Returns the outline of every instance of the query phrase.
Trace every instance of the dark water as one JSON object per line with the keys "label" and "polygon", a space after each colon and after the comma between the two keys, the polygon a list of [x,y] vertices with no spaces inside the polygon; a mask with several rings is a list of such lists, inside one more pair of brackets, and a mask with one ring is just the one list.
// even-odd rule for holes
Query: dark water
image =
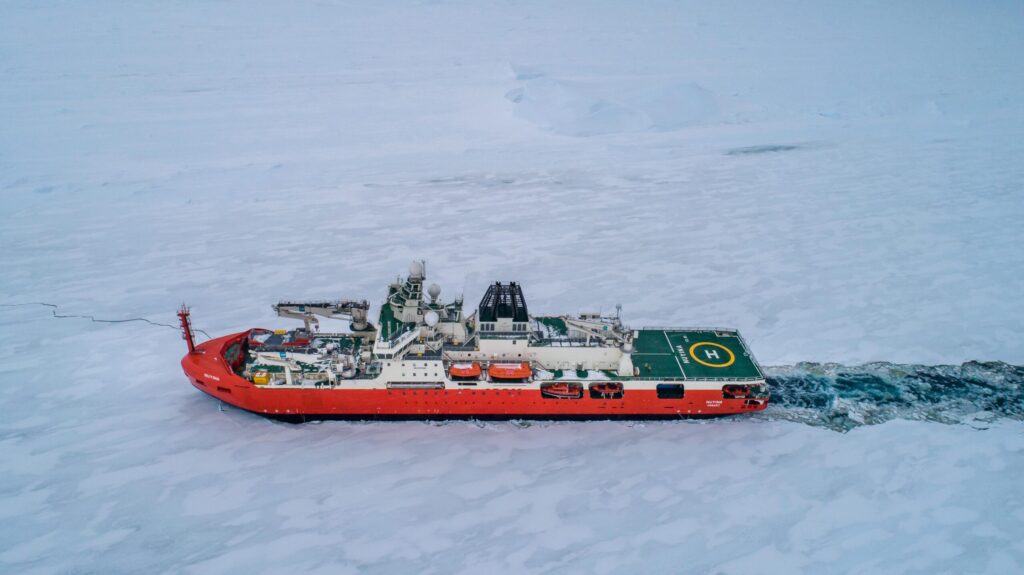
{"label": "dark water", "polygon": [[762,417],[791,420],[842,431],[895,419],[921,420],[983,427],[998,419],[1024,420],[1024,367],[998,362],[968,362],[958,366],[934,366],[874,363],[857,366],[833,364],[803,363],[792,366],[769,367],[765,369],[772,393],[771,404]]}
{"label": "dark water", "polygon": [[784,152],[800,149],[801,146],[789,144],[768,144],[766,145],[760,145],[734,148],[727,151],[726,155],[746,155]]}

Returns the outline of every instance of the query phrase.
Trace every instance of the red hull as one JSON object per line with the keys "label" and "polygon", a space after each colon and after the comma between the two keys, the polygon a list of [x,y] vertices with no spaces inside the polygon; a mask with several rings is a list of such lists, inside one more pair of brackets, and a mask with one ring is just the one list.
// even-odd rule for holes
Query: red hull
{"label": "red hull", "polygon": [[252,412],[276,416],[375,417],[487,417],[592,418],[627,417],[640,418],[735,414],[764,410],[768,401],[756,403],[741,399],[725,399],[719,390],[686,390],[684,399],[659,399],[655,390],[627,389],[620,399],[602,399],[585,396],[580,399],[545,398],[538,389],[477,389],[467,388],[428,390],[402,389],[353,389],[331,388],[277,389],[258,386],[235,374],[222,355],[225,348],[249,334],[245,332],[211,340],[196,346],[196,352],[183,357],[182,366],[191,383],[199,390],[227,403]]}

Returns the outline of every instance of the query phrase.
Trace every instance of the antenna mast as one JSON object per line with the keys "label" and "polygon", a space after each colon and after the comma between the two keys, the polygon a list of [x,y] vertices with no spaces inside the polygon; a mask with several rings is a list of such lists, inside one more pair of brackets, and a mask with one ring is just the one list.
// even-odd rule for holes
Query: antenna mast
{"label": "antenna mast", "polygon": [[189,353],[195,353],[195,347],[193,333],[190,318],[190,309],[185,305],[183,303],[177,314],[180,320],[181,328],[183,332],[183,339],[185,339],[188,345]]}

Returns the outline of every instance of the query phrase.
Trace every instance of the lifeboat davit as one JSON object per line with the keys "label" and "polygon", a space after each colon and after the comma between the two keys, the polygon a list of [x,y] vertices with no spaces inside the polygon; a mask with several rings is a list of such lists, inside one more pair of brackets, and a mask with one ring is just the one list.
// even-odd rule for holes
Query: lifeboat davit
{"label": "lifeboat davit", "polygon": [[561,399],[580,399],[583,395],[583,388],[582,384],[576,383],[550,383],[541,385],[542,396]]}
{"label": "lifeboat davit", "polygon": [[529,363],[525,362],[519,363],[493,363],[489,366],[488,371],[489,376],[494,379],[507,380],[520,380],[530,378],[532,373]]}
{"label": "lifeboat davit", "polygon": [[451,365],[449,369],[449,375],[453,378],[467,378],[477,379],[481,376],[482,370],[479,362],[473,362],[471,363],[456,363]]}

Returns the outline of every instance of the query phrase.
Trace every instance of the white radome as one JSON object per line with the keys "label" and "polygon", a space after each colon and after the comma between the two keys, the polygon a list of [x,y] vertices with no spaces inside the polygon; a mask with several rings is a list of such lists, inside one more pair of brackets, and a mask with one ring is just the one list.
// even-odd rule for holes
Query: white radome
{"label": "white radome", "polygon": [[424,268],[422,262],[413,260],[409,266],[409,272],[410,276],[417,278],[423,278]]}
{"label": "white radome", "polygon": [[428,294],[434,301],[438,298],[441,292],[441,287],[436,283],[434,283],[429,286],[428,290]]}
{"label": "white radome", "polygon": [[424,319],[427,326],[432,327],[436,325],[439,321],[439,314],[435,311],[431,310],[425,314]]}

